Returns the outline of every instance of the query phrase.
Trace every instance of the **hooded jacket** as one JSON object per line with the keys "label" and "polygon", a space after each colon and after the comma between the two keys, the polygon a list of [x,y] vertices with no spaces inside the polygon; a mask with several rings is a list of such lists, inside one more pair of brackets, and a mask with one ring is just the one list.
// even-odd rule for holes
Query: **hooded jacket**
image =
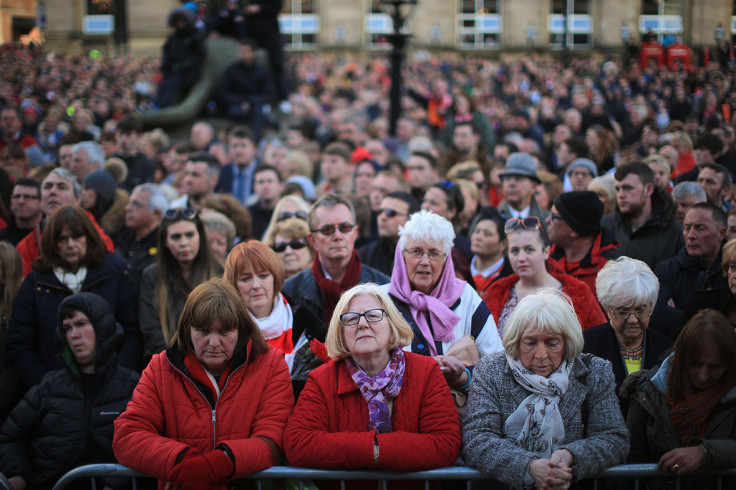
{"label": "hooded jacket", "polygon": [[606,231],[614,235],[620,244],[618,251],[620,255],[642,260],[652,269],[660,262],[675,256],[684,245],[684,240],[681,226],[675,220],[676,207],[672,199],[665,190],[656,187],[651,197],[651,215],[641,228],[635,231],[632,230],[630,220],[621,214],[618,208],[614,215],[604,216],[601,222],[601,227]]}
{"label": "hooded jacket", "polygon": [[[30,390],[9,416],[0,432],[0,470],[8,477],[21,476],[27,483],[29,488],[50,488],[64,473],[81,464],[116,462],[112,451],[113,421],[125,408],[139,379],[138,373],[117,365],[116,354],[116,323],[110,307],[104,299],[94,294],[84,292],[67,297],[60,305],[56,333],[57,339],[63,346],[59,357],[63,359],[64,368],[46,374],[41,382]],[[95,331],[96,345],[94,375],[82,375],[64,337],[61,314],[68,307],[86,314]],[[90,447],[97,451],[94,458],[90,459]]]}

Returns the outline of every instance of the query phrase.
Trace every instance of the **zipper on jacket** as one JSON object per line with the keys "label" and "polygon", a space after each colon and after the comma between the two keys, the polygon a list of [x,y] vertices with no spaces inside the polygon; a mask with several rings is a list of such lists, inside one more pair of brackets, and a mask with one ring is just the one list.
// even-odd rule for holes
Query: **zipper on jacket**
{"label": "zipper on jacket", "polygon": [[[212,419],[213,440],[213,449],[215,448],[216,444],[216,409],[212,409],[211,411]],[[219,401],[219,396],[218,399]]]}

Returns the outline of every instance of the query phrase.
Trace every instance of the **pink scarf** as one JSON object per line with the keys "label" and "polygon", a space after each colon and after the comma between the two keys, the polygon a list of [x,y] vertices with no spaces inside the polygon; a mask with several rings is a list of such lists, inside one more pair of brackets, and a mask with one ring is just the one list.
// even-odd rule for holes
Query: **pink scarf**
{"label": "pink scarf", "polygon": [[[456,340],[452,329],[461,319],[449,308],[456,303],[464,290],[466,282],[455,277],[454,268],[451,256],[447,256],[442,274],[438,283],[430,295],[413,289],[408,277],[408,273],[402,251],[401,241],[396,248],[394,262],[389,291],[395,297],[410,305],[410,311],[427,343],[432,356],[438,355],[434,340],[446,342]],[[428,314],[434,333],[434,337],[427,321]]]}

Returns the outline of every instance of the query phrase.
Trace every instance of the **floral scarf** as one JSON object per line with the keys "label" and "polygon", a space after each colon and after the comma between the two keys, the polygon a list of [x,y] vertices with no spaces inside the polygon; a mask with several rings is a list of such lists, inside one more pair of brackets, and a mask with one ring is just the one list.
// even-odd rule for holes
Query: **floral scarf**
{"label": "floral scarf", "polygon": [[350,357],[346,358],[346,365],[351,376],[367,403],[369,411],[369,430],[374,430],[378,433],[386,433],[392,431],[390,415],[388,405],[388,401],[397,397],[402,386],[406,363],[404,351],[398,346],[393,349],[389,362],[383,370],[373,377],[369,377]]}

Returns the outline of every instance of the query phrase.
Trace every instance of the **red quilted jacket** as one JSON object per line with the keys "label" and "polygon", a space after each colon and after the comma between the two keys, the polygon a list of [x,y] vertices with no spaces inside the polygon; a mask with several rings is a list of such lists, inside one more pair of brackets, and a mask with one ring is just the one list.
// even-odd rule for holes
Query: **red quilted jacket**
{"label": "red quilted jacket", "polygon": [[[562,285],[562,291],[570,297],[574,308],[583,330],[607,321],[597,300],[593,295],[589,287],[583,282],[569,275],[550,272]],[[519,277],[516,273],[494,282],[483,294],[482,298],[492,313],[494,319],[498,319],[511,293],[511,288],[519,281]]]}
{"label": "red quilted jacket", "polygon": [[[401,390],[392,407],[392,432],[380,434],[368,430],[368,406],[349,373],[343,361],[331,361],[311,372],[293,414],[289,419],[284,437],[284,447],[289,464],[296,466],[332,469],[376,469],[401,472],[422,470],[453,465],[459,453],[461,441],[458,415],[445,380],[436,361],[430,357],[407,352],[405,373]],[[350,482],[350,488],[376,488],[376,482]],[[373,461],[374,436],[378,440],[380,451],[378,465]],[[398,488],[407,488],[407,482],[395,482]]]}
{"label": "red quilted jacket", "polygon": [[189,376],[185,375],[180,364],[170,360],[166,351],[154,356],[145,370],[125,412],[116,419],[113,446],[116,457],[121,464],[159,479],[159,488],[164,488],[166,478],[181,452],[188,447],[194,447],[204,454],[212,451],[217,444],[224,443],[229,447],[235,457],[235,472],[233,479],[266,469],[278,463],[278,451],[282,446],[282,436],[286,421],[292,410],[294,401],[290,378],[283,352],[270,348],[266,353],[233,369],[218,400],[213,414],[210,405]]}

